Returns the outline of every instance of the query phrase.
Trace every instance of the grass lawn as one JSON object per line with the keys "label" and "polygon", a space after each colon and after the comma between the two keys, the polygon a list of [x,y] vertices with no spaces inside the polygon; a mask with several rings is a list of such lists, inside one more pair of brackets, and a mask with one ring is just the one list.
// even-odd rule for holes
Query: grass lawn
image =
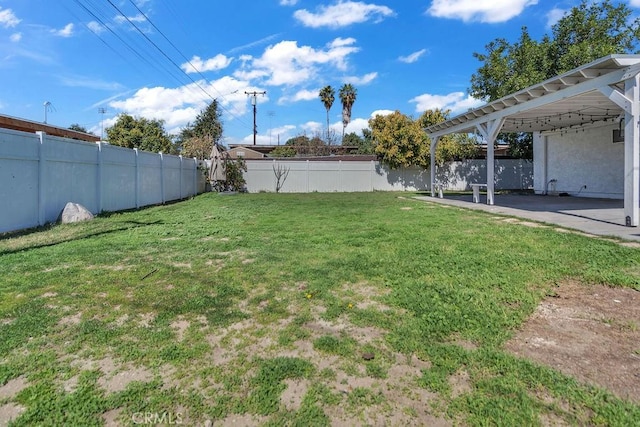
{"label": "grass lawn", "polygon": [[571,280],[640,289],[640,251],[600,239],[501,222],[484,213],[411,200],[411,194],[249,194],[226,196],[209,193],[181,203],[101,217],[86,223],[60,226],[0,240],[0,422],[13,418],[13,425],[129,425],[145,423],[199,425],[395,425],[587,425],[638,425],[640,406],[509,353],[503,346],[558,281]]}

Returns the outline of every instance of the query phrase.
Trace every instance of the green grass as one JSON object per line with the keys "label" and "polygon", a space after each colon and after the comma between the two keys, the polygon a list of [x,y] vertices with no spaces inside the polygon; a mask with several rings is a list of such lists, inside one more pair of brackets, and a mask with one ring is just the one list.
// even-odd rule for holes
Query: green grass
{"label": "green grass", "polygon": [[[588,386],[551,369],[518,358],[503,350],[503,345],[557,282],[568,279],[640,289],[640,251],[570,233],[499,223],[483,213],[409,200],[410,194],[257,194],[229,196],[206,194],[184,202],[132,212],[105,215],[87,223],[56,226],[5,237],[0,242],[0,386],[22,377],[28,387],[0,402],[24,408],[15,425],[102,425],[104,414],[114,410],[120,423],[127,424],[139,413],[179,413],[188,424],[246,415],[262,425],[330,425],[332,418],[354,423],[375,423],[366,415],[401,413],[415,421],[426,406],[432,415],[472,425],[537,425],[549,414],[567,424],[632,425],[640,418],[640,407],[601,389]],[[414,355],[431,364],[416,371],[414,380],[399,376],[391,368]],[[144,369],[148,376],[111,391],[105,382],[132,368]],[[454,397],[448,378],[463,368],[470,376],[470,390]],[[421,405],[396,407],[389,390],[401,390]],[[299,385],[298,402],[288,406],[282,400],[286,388]],[[475,351],[455,344],[456,339],[474,343]],[[431,403],[420,402],[420,393],[436,395]],[[111,359],[115,367],[112,371],[95,363]],[[370,362],[362,359],[364,352],[376,355]],[[75,386],[64,388],[72,378]]]}

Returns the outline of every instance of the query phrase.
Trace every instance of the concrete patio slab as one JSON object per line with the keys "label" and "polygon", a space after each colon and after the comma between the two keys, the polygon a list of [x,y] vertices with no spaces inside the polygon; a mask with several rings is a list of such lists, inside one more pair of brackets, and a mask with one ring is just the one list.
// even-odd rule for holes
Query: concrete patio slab
{"label": "concrete patio slab", "polygon": [[623,200],[552,196],[508,194],[495,196],[494,205],[487,205],[485,195],[481,196],[481,203],[473,203],[471,195],[447,196],[441,199],[436,197],[424,196],[417,196],[416,199],[484,211],[492,213],[513,216],[556,225],[562,227],[581,231],[585,233],[603,236],[614,236],[625,240],[640,241],[640,227],[625,227]]}

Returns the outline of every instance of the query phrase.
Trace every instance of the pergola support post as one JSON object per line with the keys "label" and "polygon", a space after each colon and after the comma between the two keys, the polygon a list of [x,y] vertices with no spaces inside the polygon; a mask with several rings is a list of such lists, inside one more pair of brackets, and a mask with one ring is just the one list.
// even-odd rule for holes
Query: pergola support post
{"label": "pergola support post", "polygon": [[430,176],[431,196],[436,198],[436,150],[439,139],[439,137],[430,137],[431,142],[430,145]]}
{"label": "pergola support post", "polygon": [[624,205],[625,225],[637,227],[640,223],[640,145],[639,116],[638,118],[639,109],[640,75],[636,75],[625,81],[625,97],[630,101],[631,105],[630,111],[625,111],[624,142],[625,146],[624,150],[625,154],[624,159]]}
{"label": "pergola support post", "polygon": [[599,88],[602,93],[624,110],[624,207],[625,225],[636,227],[640,225],[640,132],[639,128],[640,76],[634,68],[633,72],[629,71],[625,76],[624,85],[624,93],[615,86],[607,86]]}
{"label": "pergola support post", "polygon": [[487,145],[487,183],[486,181],[487,189],[487,205],[494,205],[495,181],[495,167],[494,144],[497,137],[504,124],[505,118],[499,118],[497,119],[491,120],[485,123],[481,123],[476,126],[478,130],[485,140]]}

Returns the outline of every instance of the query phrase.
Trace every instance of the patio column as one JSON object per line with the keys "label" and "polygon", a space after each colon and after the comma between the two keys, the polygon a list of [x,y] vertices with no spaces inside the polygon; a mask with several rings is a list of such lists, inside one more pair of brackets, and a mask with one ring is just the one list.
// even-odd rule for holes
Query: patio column
{"label": "patio column", "polygon": [[430,176],[431,196],[436,198],[436,192],[435,188],[436,180],[436,148],[440,137],[433,137],[429,136],[431,142],[430,145]]}
{"label": "patio column", "polygon": [[624,212],[626,225],[637,227],[640,223],[640,134],[638,121],[640,114],[639,102],[640,96],[640,76],[637,69],[633,67],[624,76],[624,94],[616,86],[607,86],[599,88],[601,92],[623,109],[625,113],[624,140]]}
{"label": "patio column", "polygon": [[494,153],[494,144],[497,136],[503,126],[505,119],[503,118],[498,118],[485,123],[481,123],[476,126],[478,130],[483,137],[487,144],[487,205],[494,205],[495,170]]}
{"label": "patio column", "polygon": [[640,223],[640,134],[638,124],[640,80],[640,75],[636,75],[625,81],[625,96],[630,102],[631,106],[630,111],[625,112],[624,142],[625,146],[624,175],[624,205],[625,225],[637,227]]}

